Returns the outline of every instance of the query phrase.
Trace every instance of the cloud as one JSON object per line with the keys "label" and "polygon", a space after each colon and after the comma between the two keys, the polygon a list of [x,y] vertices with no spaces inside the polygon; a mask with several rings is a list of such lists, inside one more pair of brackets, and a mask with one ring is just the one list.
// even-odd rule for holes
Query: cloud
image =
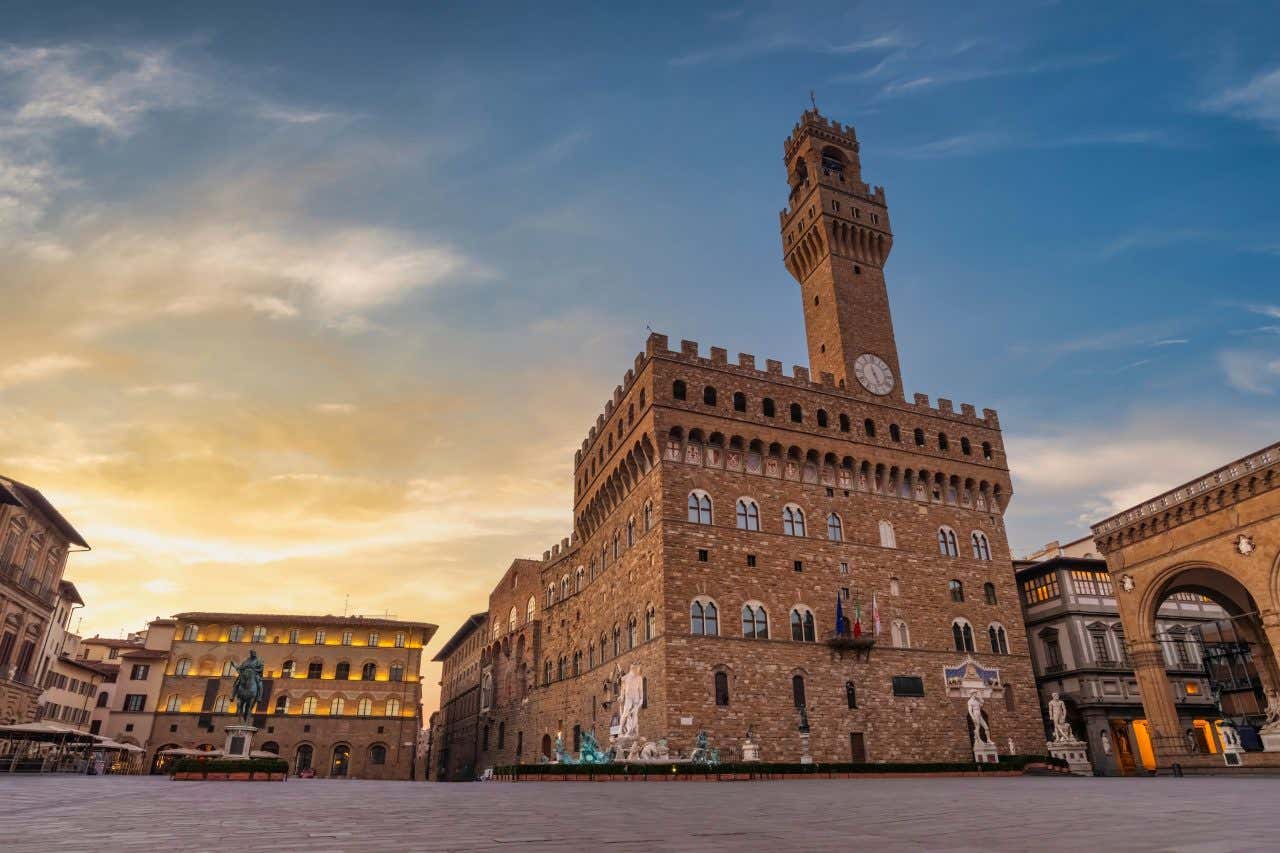
{"label": "cloud", "polygon": [[1164,132],[1157,130],[1114,130],[1050,137],[1036,137],[1002,131],[982,131],[960,134],[912,146],[899,147],[890,153],[900,156],[918,159],[936,159],[958,156],[971,156],[1011,150],[1045,150],[1096,147],[1124,147],[1128,146],[1169,148],[1182,146]]}
{"label": "cloud", "polygon": [[1243,85],[1227,89],[1208,99],[1202,105],[1207,111],[1223,114],[1258,123],[1280,136],[1280,67],[1260,72]]}
{"label": "cloud", "polygon": [[885,34],[865,39],[843,42],[815,39],[811,36],[780,32],[773,32],[760,35],[748,36],[738,41],[690,52],[668,60],[668,65],[679,68],[692,67],[709,64],[722,64],[755,59],[765,56],[788,52],[812,53],[833,56],[845,56],[867,52],[893,49],[903,43],[897,35]]}
{"label": "cloud", "polygon": [[1169,339],[1163,339],[1152,342],[1152,346],[1158,347],[1184,345],[1190,343],[1189,339],[1181,338],[1171,338]]}
{"label": "cloud", "polygon": [[26,383],[41,381],[70,371],[81,370],[89,367],[91,363],[79,357],[66,354],[50,354],[14,362],[0,369],[0,389]]}
{"label": "cloud", "polygon": [[279,297],[267,295],[251,295],[245,297],[245,302],[251,309],[274,319],[283,319],[297,316],[300,310],[293,304]]}
{"label": "cloud", "polygon": [[994,78],[1045,74],[1096,66],[1114,61],[1116,57],[1110,54],[1084,54],[1077,56],[1062,57],[1023,64],[993,67],[957,68],[943,68],[888,82],[880,89],[879,98],[893,98],[952,85]]}
{"label": "cloud", "polygon": [[356,407],[348,403],[322,403],[314,405],[315,411],[326,414],[350,414],[356,411]]}
{"label": "cloud", "polygon": [[1258,304],[1255,304],[1246,306],[1249,312],[1272,318],[1280,319],[1280,305]]}
{"label": "cloud", "polygon": [[1271,395],[1280,389],[1280,358],[1258,351],[1226,350],[1218,354],[1219,363],[1230,386],[1244,393],[1258,395]]}
{"label": "cloud", "polygon": [[193,382],[181,382],[177,383],[130,386],[124,390],[126,394],[133,397],[162,396],[178,399],[193,399],[207,394],[201,383]]}
{"label": "cloud", "polygon": [[163,595],[172,593],[178,591],[178,584],[169,578],[154,578],[141,584],[142,589],[150,593],[157,595]]}

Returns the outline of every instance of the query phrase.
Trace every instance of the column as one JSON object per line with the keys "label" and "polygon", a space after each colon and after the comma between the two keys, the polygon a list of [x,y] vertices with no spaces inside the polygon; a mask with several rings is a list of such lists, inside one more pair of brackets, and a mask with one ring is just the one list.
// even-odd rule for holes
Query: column
{"label": "column", "polygon": [[1162,646],[1154,640],[1130,641],[1130,654],[1141,693],[1143,705],[1158,765],[1165,765],[1191,754],[1181,731],[1178,714],[1167,675]]}
{"label": "column", "polygon": [[1268,611],[1264,610],[1260,614],[1262,626],[1262,636],[1257,639],[1268,648],[1259,648],[1254,656],[1255,663],[1265,688],[1280,690],[1280,611],[1272,610]]}

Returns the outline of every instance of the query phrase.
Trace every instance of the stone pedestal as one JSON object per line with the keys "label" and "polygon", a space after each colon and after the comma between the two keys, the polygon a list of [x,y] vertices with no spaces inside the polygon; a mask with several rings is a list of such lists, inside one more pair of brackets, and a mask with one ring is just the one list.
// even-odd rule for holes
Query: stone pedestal
{"label": "stone pedestal", "polygon": [[1264,730],[1260,732],[1260,738],[1262,742],[1264,751],[1269,752],[1280,752],[1280,729],[1270,731]]}
{"label": "stone pedestal", "polygon": [[1074,775],[1093,776],[1093,768],[1088,758],[1087,745],[1084,741],[1074,740],[1052,741],[1047,743],[1047,748],[1050,755],[1054,757],[1063,759],[1067,762],[1069,771]]}
{"label": "stone pedestal", "polygon": [[258,731],[257,727],[246,725],[232,725],[225,728],[227,736],[223,751],[224,758],[249,758],[252,748],[253,735]]}
{"label": "stone pedestal", "polygon": [[759,745],[750,740],[744,740],[741,747],[742,759],[743,762],[760,762],[760,756]]}
{"label": "stone pedestal", "polygon": [[802,745],[802,755],[800,759],[800,764],[813,764],[813,758],[810,752],[810,734],[806,731],[800,734]]}
{"label": "stone pedestal", "polygon": [[996,745],[992,742],[979,739],[975,739],[973,746],[973,753],[975,762],[980,764],[985,763],[998,763],[999,759],[999,754]]}

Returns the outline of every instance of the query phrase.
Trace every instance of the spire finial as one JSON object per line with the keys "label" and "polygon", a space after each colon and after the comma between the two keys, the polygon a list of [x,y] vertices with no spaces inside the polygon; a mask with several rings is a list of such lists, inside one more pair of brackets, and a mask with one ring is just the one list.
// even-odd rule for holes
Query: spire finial
{"label": "spire finial", "polygon": [[813,109],[816,114],[818,110],[816,103],[815,95],[814,90],[810,89],[810,98]]}

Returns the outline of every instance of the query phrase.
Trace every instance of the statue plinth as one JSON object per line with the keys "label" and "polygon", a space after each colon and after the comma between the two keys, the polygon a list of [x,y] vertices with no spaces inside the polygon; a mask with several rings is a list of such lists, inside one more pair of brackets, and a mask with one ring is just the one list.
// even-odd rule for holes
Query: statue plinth
{"label": "statue plinth", "polygon": [[223,752],[225,758],[249,758],[252,750],[253,735],[258,731],[257,727],[250,725],[231,725],[226,727],[227,737]]}
{"label": "statue plinth", "polygon": [[760,762],[760,752],[758,744],[748,738],[741,744],[741,754],[743,762]]}
{"label": "statue plinth", "polygon": [[975,762],[980,764],[985,763],[999,763],[999,757],[998,749],[994,743],[980,738],[975,737],[973,745],[973,753]]}
{"label": "statue plinth", "polygon": [[1074,775],[1087,776],[1093,776],[1093,767],[1088,758],[1087,745],[1084,741],[1073,739],[1067,740],[1057,740],[1046,742],[1047,750],[1051,756],[1065,760],[1068,765],[1069,772]]}

